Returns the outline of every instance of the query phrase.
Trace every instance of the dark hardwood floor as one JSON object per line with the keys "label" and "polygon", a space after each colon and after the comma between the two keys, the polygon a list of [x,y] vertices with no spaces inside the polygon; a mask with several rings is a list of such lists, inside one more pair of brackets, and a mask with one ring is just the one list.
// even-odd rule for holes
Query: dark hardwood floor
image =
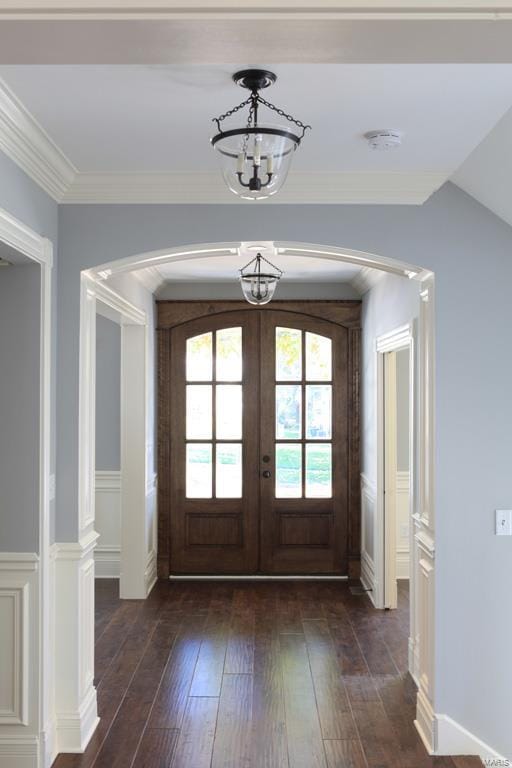
{"label": "dark hardwood floor", "polygon": [[429,758],[414,727],[415,686],[407,671],[408,602],[407,583],[400,584],[398,611],[376,612],[366,596],[353,596],[345,582],[159,582],[147,601],[119,601],[117,581],[96,581],[96,677],[100,723],[84,755],[59,755],[53,768],[355,768],[475,768],[482,765],[477,758]]}

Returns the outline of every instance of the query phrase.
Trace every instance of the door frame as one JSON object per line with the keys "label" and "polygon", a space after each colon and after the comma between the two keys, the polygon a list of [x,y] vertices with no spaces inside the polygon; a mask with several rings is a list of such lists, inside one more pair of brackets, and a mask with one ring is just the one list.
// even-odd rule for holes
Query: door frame
{"label": "door frame", "polygon": [[[396,495],[388,493],[390,486],[396,482],[396,468],[385,459],[396,452],[396,433],[385,429],[387,420],[396,424],[396,404],[394,398],[390,396],[389,385],[393,384],[393,394],[396,394],[396,366],[390,372],[385,364],[387,354],[408,349],[409,356],[409,531],[413,529],[413,515],[416,508],[414,447],[416,431],[415,418],[415,328],[412,322],[378,337],[376,341],[377,399],[377,498],[375,522],[375,592],[373,599],[376,607],[393,609],[397,608],[395,551],[396,547]],[[410,599],[411,617],[414,612],[414,598],[415,592],[414,569],[410,568]]]}
{"label": "door frame", "polygon": [[3,737],[4,747],[11,756],[29,754],[43,766],[49,766],[55,757],[54,705],[54,660],[52,651],[54,634],[54,613],[50,532],[50,503],[55,497],[55,477],[51,475],[51,450],[52,428],[51,402],[52,368],[52,287],[53,243],[4,210],[0,208],[0,241],[13,248],[40,267],[39,352],[39,437],[38,506],[37,511],[39,532],[38,552],[0,553],[1,591],[6,590],[6,596],[14,601],[20,619],[14,630],[16,638],[13,657],[11,661],[16,671],[16,690],[13,700],[13,712],[3,724],[20,731],[16,735]]}
{"label": "door frame", "polygon": [[170,518],[171,495],[166,476],[170,465],[170,411],[169,407],[171,382],[170,358],[171,330],[177,326],[196,319],[238,311],[264,312],[268,310],[279,310],[329,321],[348,329],[350,377],[349,390],[349,408],[353,414],[349,424],[348,540],[348,577],[359,578],[360,572],[360,440],[360,332],[361,300],[277,300],[265,307],[254,306],[239,300],[220,300],[216,301],[194,300],[157,300],[158,374],[159,385],[157,397],[158,407],[158,574],[160,578],[168,578],[171,572],[170,551]]}
{"label": "door frame", "polygon": [[148,485],[146,474],[146,437],[150,410],[147,381],[147,356],[149,328],[147,314],[104,283],[90,278],[89,273],[81,273],[81,316],[79,425],[80,437],[79,460],[80,536],[91,532],[97,538],[94,532],[95,506],[95,442],[96,336],[96,313],[121,326],[121,377],[120,390],[121,412],[121,542],[120,565],[120,597],[124,599],[144,599],[149,593],[156,579],[154,564],[147,561],[145,528]]}

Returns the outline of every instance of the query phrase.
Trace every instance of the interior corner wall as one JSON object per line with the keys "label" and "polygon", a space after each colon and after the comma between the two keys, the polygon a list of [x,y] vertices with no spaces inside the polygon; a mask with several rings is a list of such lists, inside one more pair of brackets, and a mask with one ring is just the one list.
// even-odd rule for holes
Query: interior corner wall
{"label": "interior corner wall", "polygon": [[[52,297],[51,371],[51,431],[50,472],[55,478],[56,468],[56,395],[57,351],[57,272],[58,250],[58,204],[48,195],[13,162],[0,150],[0,207],[42,236],[48,238],[53,244]],[[50,537],[54,541],[55,525],[55,498],[50,498]]]}
{"label": "interior corner wall", "polygon": [[39,470],[40,366],[40,266],[33,263],[28,263],[0,268],[0,386],[0,552],[37,552],[39,543]]}
{"label": "interior corner wall", "polygon": [[120,471],[120,415],[121,409],[120,398],[121,376],[121,327],[117,324],[101,315],[97,315],[96,322],[96,434],[95,467],[96,471],[101,470]]}

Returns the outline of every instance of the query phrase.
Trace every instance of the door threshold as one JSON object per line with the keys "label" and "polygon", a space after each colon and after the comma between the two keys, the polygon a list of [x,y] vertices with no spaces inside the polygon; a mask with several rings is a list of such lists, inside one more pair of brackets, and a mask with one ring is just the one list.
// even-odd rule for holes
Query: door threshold
{"label": "door threshold", "polygon": [[238,581],[242,580],[259,581],[347,581],[349,576],[327,575],[245,575],[174,575],[170,574],[169,579],[175,581],[225,581],[234,580]]}

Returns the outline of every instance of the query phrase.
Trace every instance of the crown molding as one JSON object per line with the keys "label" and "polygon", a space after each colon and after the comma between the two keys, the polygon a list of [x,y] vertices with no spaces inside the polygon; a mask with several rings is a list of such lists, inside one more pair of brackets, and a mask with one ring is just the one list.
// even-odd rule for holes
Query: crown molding
{"label": "crown molding", "polygon": [[247,205],[278,204],[392,204],[421,205],[447,180],[449,173],[416,172],[362,173],[292,173],[278,196],[255,202],[242,200],[231,193],[225,186],[219,173],[205,174],[190,173],[182,174],[95,174],[79,173],[59,202],[70,204],[100,203],[107,204],[243,204]]}
{"label": "crown molding", "polygon": [[450,172],[413,172],[291,173],[279,195],[262,201],[245,201],[232,194],[226,187],[219,173],[182,173],[152,174],[112,173],[82,173],[78,171],[4,82],[0,78],[0,149],[58,203],[75,204],[239,204],[251,205],[274,204],[388,204],[421,205],[448,179]]}
{"label": "crown molding", "polygon": [[216,18],[221,14],[224,18],[311,19],[335,19],[339,18],[360,19],[479,20],[497,20],[512,17],[512,2],[508,0],[493,0],[492,4],[485,0],[454,0],[432,4],[432,0],[342,0],[323,0],[319,3],[312,0],[253,0],[245,9],[239,0],[188,0],[185,5],[182,0],[153,0],[149,4],[143,0],[111,0],[107,3],[102,0],[3,0],[0,17],[15,19],[118,19],[193,18],[197,20]]}
{"label": "crown molding", "polygon": [[367,267],[362,267],[361,269],[350,282],[352,286],[361,296],[376,285],[383,277],[386,273],[380,270]]}
{"label": "crown molding", "polygon": [[140,283],[151,293],[155,293],[166,281],[160,270],[155,266],[150,266],[137,271],[134,271],[133,274]]}
{"label": "crown molding", "polygon": [[46,192],[54,199],[59,202],[72,184],[77,172],[75,168],[9,88],[4,81],[0,79],[0,149]]}

